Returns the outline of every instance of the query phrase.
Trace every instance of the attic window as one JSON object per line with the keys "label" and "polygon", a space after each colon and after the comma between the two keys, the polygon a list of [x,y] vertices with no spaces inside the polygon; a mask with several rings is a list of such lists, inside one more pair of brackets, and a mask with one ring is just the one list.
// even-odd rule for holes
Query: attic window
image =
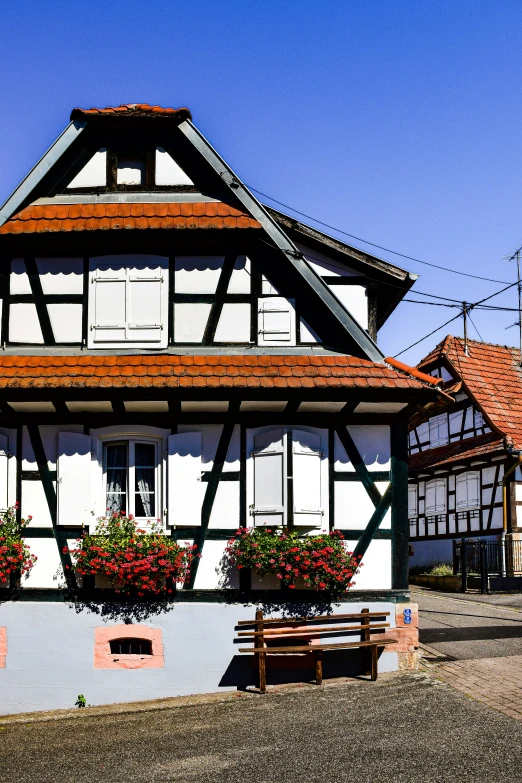
{"label": "attic window", "polygon": [[111,655],[152,655],[152,643],[150,640],[139,638],[122,638],[120,639],[115,639],[110,641],[110,649]]}
{"label": "attic window", "polygon": [[128,186],[144,186],[146,177],[146,165],[145,156],[131,155],[120,155],[117,160],[116,177],[116,182],[117,186],[123,185]]}

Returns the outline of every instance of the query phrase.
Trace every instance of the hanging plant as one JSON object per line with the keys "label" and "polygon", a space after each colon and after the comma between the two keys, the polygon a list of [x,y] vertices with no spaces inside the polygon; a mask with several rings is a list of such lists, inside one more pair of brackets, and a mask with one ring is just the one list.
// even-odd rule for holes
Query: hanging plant
{"label": "hanging plant", "polygon": [[6,582],[12,572],[19,572],[23,575],[27,576],[37,560],[36,555],[32,554],[23,537],[23,531],[32,517],[28,516],[27,520],[23,519],[17,520],[17,510],[18,504],[5,511],[0,518],[0,582]]}
{"label": "hanging plant", "polygon": [[159,520],[149,523],[148,530],[139,528],[134,517],[115,513],[107,517],[99,517],[94,534],[85,534],[77,541],[77,548],[64,547],[64,552],[69,552],[74,560],[76,571],[83,575],[102,575],[107,577],[116,591],[140,597],[174,592],[168,585],[167,580],[183,583],[188,577],[196,546],[181,545],[164,533]]}
{"label": "hanging plant", "polygon": [[339,596],[355,584],[352,580],[362,565],[360,557],[356,557],[347,549],[340,531],[335,530],[327,534],[300,537],[294,530],[257,528],[240,528],[233,538],[229,540],[226,550],[231,560],[239,569],[246,568],[255,569],[260,575],[275,574],[282,584],[294,590],[297,578],[302,578],[304,583],[318,590],[327,591],[333,596]]}

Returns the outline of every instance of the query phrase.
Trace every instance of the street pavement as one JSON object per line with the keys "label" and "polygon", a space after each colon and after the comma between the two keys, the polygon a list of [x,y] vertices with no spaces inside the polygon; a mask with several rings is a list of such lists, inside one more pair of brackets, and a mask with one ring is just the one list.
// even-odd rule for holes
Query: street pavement
{"label": "street pavement", "polygon": [[467,696],[522,722],[522,596],[495,595],[485,596],[476,594],[454,595],[413,588],[411,599],[419,603],[419,641],[424,650],[423,669]]}
{"label": "street pavement", "polygon": [[522,724],[465,697],[435,678],[422,674],[382,675],[376,683],[359,680],[273,690],[265,695],[237,694],[192,705],[124,713],[80,710],[72,717],[61,719],[0,721],[0,778],[3,783],[151,783],[172,781],[218,783],[343,783],[354,780],[358,783],[490,783],[512,783],[522,780],[520,757]]}

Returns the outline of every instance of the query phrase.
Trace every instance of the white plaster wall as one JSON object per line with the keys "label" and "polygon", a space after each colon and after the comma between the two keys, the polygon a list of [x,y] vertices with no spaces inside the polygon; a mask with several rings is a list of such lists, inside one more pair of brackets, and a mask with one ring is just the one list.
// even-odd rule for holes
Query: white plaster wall
{"label": "white plaster wall", "polygon": [[368,302],[366,290],[365,286],[353,285],[336,285],[330,284],[329,288],[353,317],[364,329],[368,329]]}
{"label": "white plaster wall", "polygon": [[36,555],[38,559],[35,565],[28,574],[27,578],[23,580],[23,586],[29,588],[51,588],[64,587],[64,583],[63,571],[60,560],[57,544],[55,538],[30,538],[27,542],[32,553]]}
{"label": "white plaster wall", "polygon": [[83,294],[83,258],[36,258],[36,263],[40,278],[43,294]]}
{"label": "white plaster wall", "polygon": [[194,585],[194,589],[210,589],[225,588],[235,589],[239,588],[239,577],[237,569],[230,569],[225,575],[222,571],[222,563],[227,543],[226,541],[216,541],[208,540],[204,542],[203,555],[200,561],[196,578]]}
{"label": "white plaster wall", "polygon": [[211,294],[215,293],[222,268],[224,260],[224,256],[177,256],[175,259],[175,289],[176,293],[192,293]]}
{"label": "white plaster wall", "polygon": [[[202,467],[204,471],[209,471],[212,469],[217,448],[222,429],[222,425],[193,425],[183,424],[178,426],[178,432],[189,432],[200,431],[202,434]],[[223,469],[225,471],[238,471],[240,467],[240,430],[238,425],[234,429]]]}
{"label": "white plaster wall", "polygon": [[[74,432],[83,433],[84,429],[82,424],[65,424],[63,425],[40,425],[39,430],[48,464],[50,470],[56,470],[57,446],[58,432]],[[23,426],[22,435],[22,470],[37,470],[38,468],[29,436],[27,428]]]}
{"label": "white plaster wall", "polygon": [[[390,435],[388,426],[374,425],[352,425],[347,428],[368,470],[382,471],[390,469]],[[355,469],[348,457],[344,448],[335,434],[335,470],[353,472]]]}
{"label": "white plaster wall", "polygon": [[246,303],[224,303],[216,330],[215,337],[215,342],[240,343],[250,343],[250,331],[251,309],[250,304]]}
{"label": "white plaster wall", "polygon": [[[239,654],[235,631],[237,620],[253,620],[256,607],[236,604],[196,603],[176,603],[172,610],[143,621],[149,626],[162,629],[165,659],[165,668],[134,670],[94,670],[94,629],[105,624],[100,616],[87,610],[76,612],[74,608],[62,603],[15,602],[0,604],[0,624],[7,627],[8,649],[5,668],[0,670],[0,714],[73,707],[79,693],[85,694],[88,703],[94,705],[150,699],[243,688],[255,684],[251,656]],[[363,608],[390,613],[390,625],[395,626],[395,604],[386,602],[344,602],[334,608],[337,613],[359,612]],[[379,672],[397,670],[397,653],[384,652],[379,660]],[[355,667],[356,656],[346,653],[344,674],[360,673]],[[276,670],[269,674],[269,682],[278,676]],[[328,652],[324,664],[327,677]],[[109,620],[108,626],[117,624]]]}
{"label": "white plaster wall", "polygon": [[[364,529],[368,523],[375,509],[374,505],[364,487],[360,482],[351,482],[335,481],[334,486],[334,500],[335,528],[344,530],[355,529]],[[380,528],[391,528],[391,513],[389,509],[381,523]],[[389,482],[376,482],[377,487],[383,495]]]}
{"label": "white plaster wall", "polygon": [[82,343],[82,315],[83,309],[82,304],[68,303],[49,303],[47,307],[55,341],[58,343]]}
{"label": "white plaster wall", "polygon": [[[21,509],[22,517],[26,519],[31,514],[32,518],[30,525],[34,527],[43,527],[52,528],[52,522],[47,501],[41,481],[25,480],[22,483],[22,492]],[[56,489],[56,484],[54,481],[53,485]]]}
{"label": "white plaster wall", "polygon": [[9,314],[9,341],[17,343],[22,343],[39,344],[43,343],[43,338],[35,304],[31,303],[19,303],[10,305]]}
{"label": "white plaster wall", "polygon": [[7,500],[8,506],[14,505],[16,501],[16,445],[17,435],[16,430],[2,427],[0,427],[0,434],[5,435],[8,439],[8,448],[10,455],[7,462]]}
{"label": "white plaster wall", "polygon": [[205,329],[212,305],[203,303],[178,303],[174,305],[174,341],[178,343],[201,343],[204,335]]}
{"label": "white plaster wall", "polygon": [[251,290],[251,266],[250,259],[245,256],[240,256],[236,259],[227,292],[229,294],[248,294]]}
{"label": "white plaster wall", "polygon": [[214,528],[228,529],[237,528],[239,524],[240,510],[240,486],[239,481],[221,481],[218,486],[209,522],[209,528]]}
{"label": "white plaster wall", "polygon": [[347,265],[320,252],[312,249],[300,243],[296,243],[296,247],[304,253],[310,266],[321,276],[328,275],[334,275],[342,277],[358,274]]}
{"label": "white plaster wall", "polygon": [[[367,590],[387,589],[391,588],[391,581],[392,577],[391,568],[391,541],[383,539],[374,539],[370,544],[362,560],[363,565],[360,572],[355,578],[355,584],[353,589],[360,590]],[[357,541],[347,541],[347,546],[349,550],[355,549]]]}
{"label": "white plaster wall", "polygon": [[106,185],[106,179],[107,153],[106,149],[102,148],[96,152],[93,156],[68,185],[69,188],[82,188],[102,186]]}
{"label": "white plaster wall", "polygon": [[12,259],[11,265],[10,284],[10,294],[17,295],[23,294],[24,295],[32,293],[28,276],[25,269],[25,261],[21,258]]}
{"label": "white plaster wall", "polygon": [[161,186],[169,186],[180,185],[193,186],[193,182],[174,159],[172,158],[170,154],[160,147],[156,149],[155,172],[156,185]]}

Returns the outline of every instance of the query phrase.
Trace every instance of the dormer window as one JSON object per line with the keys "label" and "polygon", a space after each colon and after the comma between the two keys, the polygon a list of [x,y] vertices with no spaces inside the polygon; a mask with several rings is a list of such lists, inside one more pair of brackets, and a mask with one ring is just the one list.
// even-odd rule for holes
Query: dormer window
{"label": "dormer window", "polygon": [[116,176],[116,186],[144,186],[146,183],[146,165],[145,156],[133,155],[120,155],[117,157]]}

